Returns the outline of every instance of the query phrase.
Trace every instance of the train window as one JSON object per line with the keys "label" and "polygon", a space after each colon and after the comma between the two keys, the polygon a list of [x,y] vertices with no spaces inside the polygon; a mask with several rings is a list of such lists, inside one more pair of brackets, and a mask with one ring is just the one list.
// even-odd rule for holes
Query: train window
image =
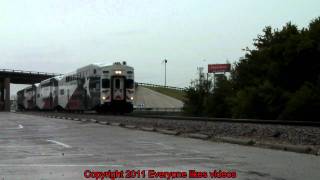
{"label": "train window", "polygon": [[97,71],[96,70],[95,68],[93,71],[93,72],[95,75]]}
{"label": "train window", "polygon": [[131,79],[127,79],[126,82],[126,87],[130,89],[133,89],[134,87],[134,81]]}
{"label": "train window", "polygon": [[49,81],[48,83],[42,84],[41,87],[42,88],[50,86],[51,84]]}
{"label": "train window", "polygon": [[132,74],[133,72],[132,71],[128,71],[127,74]]}
{"label": "train window", "polygon": [[120,79],[116,79],[115,84],[115,88],[118,89],[120,88]]}
{"label": "train window", "polygon": [[110,88],[110,80],[108,79],[102,79],[102,88]]}
{"label": "train window", "polygon": [[91,80],[89,83],[89,88],[92,89],[96,87],[96,84],[94,80]]}
{"label": "train window", "polygon": [[110,72],[108,71],[103,71],[104,74],[108,74]]}
{"label": "train window", "polygon": [[60,91],[60,95],[64,95],[64,89],[61,89]]}

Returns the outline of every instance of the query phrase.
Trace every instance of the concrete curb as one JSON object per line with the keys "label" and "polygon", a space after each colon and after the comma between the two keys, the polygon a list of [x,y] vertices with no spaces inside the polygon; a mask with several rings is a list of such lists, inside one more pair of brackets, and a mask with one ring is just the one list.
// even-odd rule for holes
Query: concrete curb
{"label": "concrete curb", "polygon": [[79,121],[79,119],[77,118],[73,118],[74,121]]}
{"label": "concrete curb", "polygon": [[162,129],[158,129],[157,127],[156,131],[164,134],[173,135],[177,135],[180,133],[178,131],[170,130]]}
{"label": "concrete curb", "polygon": [[97,123],[99,121],[95,119],[91,119],[89,120],[93,123]]}
{"label": "concrete curb", "polygon": [[252,140],[248,139],[241,139],[229,137],[216,137],[211,140],[215,141],[219,141],[233,144],[246,145],[252,145],[256,144],[256,142]]}
{"label": "concrete curb", "polygon": [[309,146],[297,145],[277,144],[268,143],[264,142],[258,142],[254,140],[246,139],[248,140],[234,138],[228,137],[217,137],[219,138],[214,138],[210,140],[217,141],[219,141],[233,144],[237,144],[241,145],[250,146],[261,147],[271,149],[287,151],[292,152],[300,153],[318,155],[319,157],[320,153],[320,149],[317,149]]}
{"label": "concrete curb", "polygon": [[297,145],[292,145],[276,144],[266,143],[258,142],[256,143],[258,146],[265,147],[272,149],[275,149],[287,151],[301,153],[305,153],[309,154],[320,155],[320,150],[318,150],[315,148],[309,146]]}
{"label": "concrete curb", "polygon": [[153,127],[141,127],[140,129],[144,131],[155,131],[155,128]]}
{"label": "concrete curb", "polygon": [[109,124],[112,126],[123,126],[121,125],[123,124],[114,122]]}
{"label": "concrete curb", "polygon": [[187,134],[188,137],[193,138],[206,140],[209,139],[209,136],[205,134],[191,133],[192,134]]}
{"label": "concrete curb", "polygon": [[82,122],[87,122],[89,120],[85,119],[81,119]]}
{"label": "concrete curb", "polygon": [[138,126],[132,125],[126,125],[123,127],[131,129],[134,129]]}
{"label": "concrete curb", "polygon": [[101,121],[97,122],[102,125],[109,125],[109,122]]}

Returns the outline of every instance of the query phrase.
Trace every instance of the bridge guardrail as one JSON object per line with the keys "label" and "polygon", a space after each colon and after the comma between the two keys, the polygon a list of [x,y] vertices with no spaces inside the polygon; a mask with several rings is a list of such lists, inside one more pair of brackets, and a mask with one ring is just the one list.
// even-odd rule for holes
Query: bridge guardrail
{"label": "bridge guardrail", "polygon": [[56,76],[61,75],[63,74],[48,73],[44,72],[28,71],[19,70],[7,69],[0,69],[0,71],[5,72],[19,73],[32,74],[38,74],[45,75],[49,75]]}
{"label": "bridge guardrail", "polygon": [[149,83],[142,83],[136,82],[137,85],[151,87],[158,87],[171,89],[183,91],[186,89],[184,88],[183,88],[171,86],[158,85]]}

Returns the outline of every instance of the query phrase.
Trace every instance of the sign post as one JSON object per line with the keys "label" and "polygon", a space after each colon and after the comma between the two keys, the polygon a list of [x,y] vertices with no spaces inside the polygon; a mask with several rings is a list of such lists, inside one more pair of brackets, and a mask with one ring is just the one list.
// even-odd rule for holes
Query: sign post
{"label": "sign post", "polygon": [[213,73],[214,77],[213,75],[213,89],[215,86],[215,74],[217,73],[221,73],[230,72],[231,68],[231,64],[208,64],[208,73]]}

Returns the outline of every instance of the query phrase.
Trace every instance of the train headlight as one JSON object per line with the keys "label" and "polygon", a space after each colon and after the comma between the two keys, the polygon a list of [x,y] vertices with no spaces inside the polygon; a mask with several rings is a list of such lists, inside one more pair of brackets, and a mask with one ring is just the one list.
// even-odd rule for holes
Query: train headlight
{"label": "train headlight", "polygon": [[118,70],[117,70],[116,69],[115,74],[119,74],[117,75],[122,74],[122,71]]}
{"label": "train headlight", "polygon": [[106,100],[106,97],[104,96],[101,98],[104,100]]}
{"label": "train headlight", "polygon": [[133,97],[129,98],[132,100],[135,98]]}

